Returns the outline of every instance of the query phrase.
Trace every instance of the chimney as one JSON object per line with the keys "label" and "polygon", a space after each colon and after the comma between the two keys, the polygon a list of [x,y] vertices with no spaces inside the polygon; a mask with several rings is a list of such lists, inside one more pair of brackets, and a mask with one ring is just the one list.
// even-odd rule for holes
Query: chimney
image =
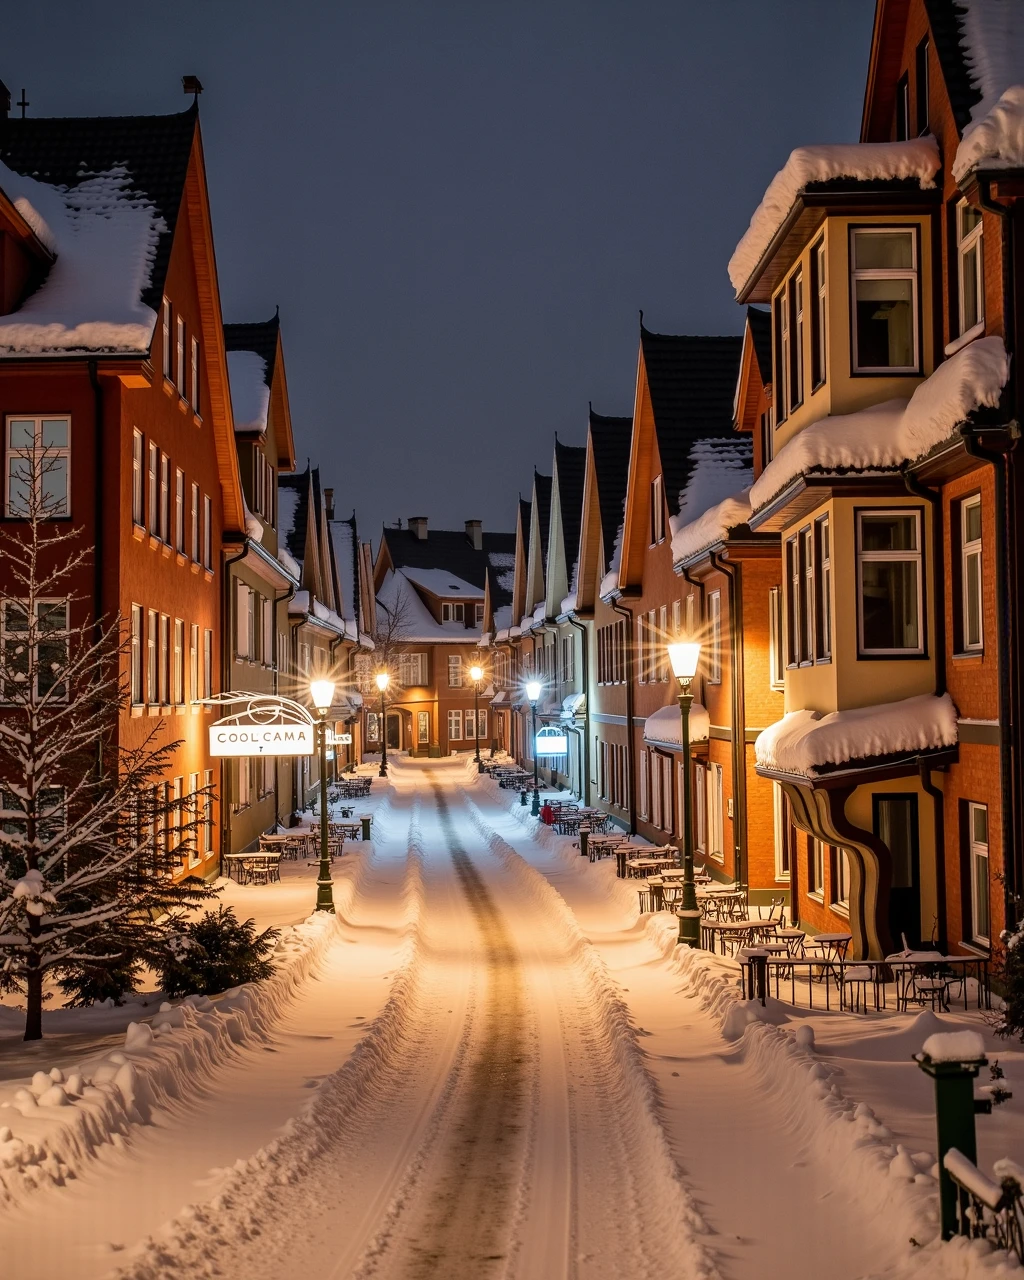
{"label": "chimney", "polygon": [[478,551],[482,550],[482,520],[465,520],[465,527],[466,534],[474,549]]}
{"label": "chimney", "polygon": [[410,517],[408,521],[409,530],[413,532],[416,538],[423,541],[427,540],[427,517]]}
{"label": "chimney", "polygon": [[327,519],[332,521],[335,517],[334,489],[325,487],[324,492]]}

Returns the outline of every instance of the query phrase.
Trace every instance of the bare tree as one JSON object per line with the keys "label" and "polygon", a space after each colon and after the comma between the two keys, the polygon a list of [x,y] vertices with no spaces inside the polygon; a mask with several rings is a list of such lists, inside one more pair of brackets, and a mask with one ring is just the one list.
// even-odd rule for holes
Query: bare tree
{"label": "bare tree", "polygon": [[131,638],[121,636],[121,618],[95,619],[90,595],[75,588],[91,562],[92,550],[82,544],[82,531],[53,520],[67,511],[66,483],[55,455],[33,448],[20,457],[8,499],[23,522],[0,529],[2,580],[0,631],[0,973],[8,984],[24,988],[27,1004],[25,1040],[41,1038],[44,974],[49,970],[84,961],[95,963],[155,947],[176,923],[173,910],[212,895],[200,881],[176,879],[208,815],[209,796],[205,791],[177,802],[168,797],[165,781],[176,743],[159,741],[160,728],[149,731],[140,746],[125,746],[119,738],[119,715],[131,695],[123,658],[131,652]]}

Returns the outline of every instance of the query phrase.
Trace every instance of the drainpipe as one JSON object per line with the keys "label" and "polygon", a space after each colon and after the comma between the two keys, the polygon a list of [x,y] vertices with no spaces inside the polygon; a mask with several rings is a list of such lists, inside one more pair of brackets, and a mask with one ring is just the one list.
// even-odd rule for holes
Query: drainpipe
{"label": "drainpipe", "polygon": [[740,566],[723,559],[713,549],[710,553],[710,564],[727,578],[729,590],[729,627],[731,652],[732,734],[735,807],[734,821],[736,876],[738,884],[744,884],[744,873],[748,873],[747,847],[746,770],[744,662],[742,628],[739,615],[742,609],[742,587]]}
{"label": "drainpipe", "polygon": [[[1020,800],[1016,782],[1017,764],[1020,758],[1016,715],[1019,704],[1019,680],[1010,637],[1019,643],[1016,570],[1014,538],[1016,532],[1014,490],[1010,477],[1017,472],[1012,460],[982,448],[973,433],[963,433],[966,450],[972,456],[992,463],[995,469],[997,526],[1003,533],[1003,556],[996,556],[996,582],[1000,616],[997,643],[1001,730],[1000,747],[1002,804],[1004,809],[1003,838],[1005,925],[1011,930],[1017,922],[1020,890],[1024,872],[1022,865]],[[980,177],[978,185],[979,206],[1000,220],[1002,239],[1003,342],[1010,360],[1011,375],[1009,412],[1012,418],[1021,410],[1014,389],[1020,376],[1014,362],[1018,301],[1014,265],[1014,226],[1010,207],[997,204],[991,198],[991,177]],[[1019,437],[1019,425],[1011,419],[1012,452]]]}
{"label": "drainpipe", "polygon": [[611,602],[612,609],[627,619],[627,642],[625,648],[626,669],[627,771],[629,782],[628,808],[629,816],[629,835],[636,835],[637,813],[636,797],[637,783],[635,756],[633,714],[634,710],[634,637],[633,630],[634,616],[633,611],[615,598]]}
{"label": "drainpipe", "polygon": [[103,390],[98,375],[98,364],[94,358],[88,361],[88,372],[93,391],[95,435],[95,543],[94,582],[96,619],[95,624],[97,642],[101,638],[103,627],[103,601],[104,527],[104,464],[103,433],[104,403]]}
{"label": "drainpipe", "polygon": [[589,678],[589,656],[587,640],[587,630],[584,624],[571,615],[566,619],[572,627],[581,633],[581,673],[585,699],[584,706],[584,720],[581,765],[584,774],[581,780],[581,799],[584,804],[589,804],[590,732]]}
{"label": "drainpipe", "polygon": [[[222,625],[221,629],[222,647],[222,692],[227,691],[232,682],[229,677],[230,666],[231,628],[230,588],[231,584],[230,567],[245,557],[248,551],[250,541],[248,535],[243,535],[240,553],[223,561],[222,610]],[[220,767],[222,854],[225,849],[231,853],[231,821],[230,804],[227,799],[227,788],[226,783],[227,765],[226,760],[222,758]]]}

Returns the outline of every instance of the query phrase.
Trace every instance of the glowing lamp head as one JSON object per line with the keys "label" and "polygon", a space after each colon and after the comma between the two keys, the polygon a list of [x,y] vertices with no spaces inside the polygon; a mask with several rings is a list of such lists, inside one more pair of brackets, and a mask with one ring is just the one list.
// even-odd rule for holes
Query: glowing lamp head
{"label": "glowing lamp head", "polygon": [[390,680],[388,671],[381,671],[376,675],[375,679],[378,690],[383,694],[388,688]]}
{"label": "glowing lamp head", "polygon": [[334,701],[335,683],[327,679],[318,679],[311,682],[310,689],[312,700],[317,710],[323,713],[329,710]]}
{"label": "glowing lamp head", "polygon": [[526,694],[528,699],[531,703],[535,703],[539,699],[541,691],[541,684],[537,681],[531,681],[526,684]]}
{"label": "glowing lamp head", "polygon": [[696,674],[700,658],[701,646],[700,642],[678,642],[666,646],[673,673],[677,680],[687,683],[691,681]]}
{"label": "glowing lamp head", "polygon": [[483,677],[483,670],[479,665],[475,665],[470,668],[470,673],[471,679],[475,682],[479,682]]}

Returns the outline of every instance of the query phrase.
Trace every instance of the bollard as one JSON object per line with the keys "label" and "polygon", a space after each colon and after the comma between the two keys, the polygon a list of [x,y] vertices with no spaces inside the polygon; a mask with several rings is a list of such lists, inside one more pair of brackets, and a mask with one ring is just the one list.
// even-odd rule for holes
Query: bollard
{"label": "bollard", "polygon": [[588,847],[589,833],[581,828],[579,833],[580,835],[580,857],[588,857]]}
{"label": "bollard", "polygon": [[362,816],[360,820],[362,829],[361,837],[363,841],[369,841],[371,838],[371,816]]}
{"label": "bollard", "polygon": [[957,1205],[959,1192],[945,1167],[944,1158],[948,1150],[954,1147],[973,1163],[977,1162],[975,1113],[991,1111],[991,1101],[974,1099],[973,1082],[982,1066],[986,1065],[981,1038],[977,1036],[977,1056],[954,1060],[933,1059],[928,1050],[928,1044],[939,1037],[931,1037],[925,1044],[924,1051],[913,1056],[920,1068],[934,1079],[935,1091],[942,1240],[948,1240],[958,1233]]}
{"label": "bollard", "polygon": [[749,1000],[757,999],[765,1007],[768,993],[767,974],[767,952],[752,951],[747,954],[747,991]]}
{"label": "bollard", "polygon": [[525,807],[527,803],[526,794],[526,790],[522,789],[520,792],[520,806]]}

